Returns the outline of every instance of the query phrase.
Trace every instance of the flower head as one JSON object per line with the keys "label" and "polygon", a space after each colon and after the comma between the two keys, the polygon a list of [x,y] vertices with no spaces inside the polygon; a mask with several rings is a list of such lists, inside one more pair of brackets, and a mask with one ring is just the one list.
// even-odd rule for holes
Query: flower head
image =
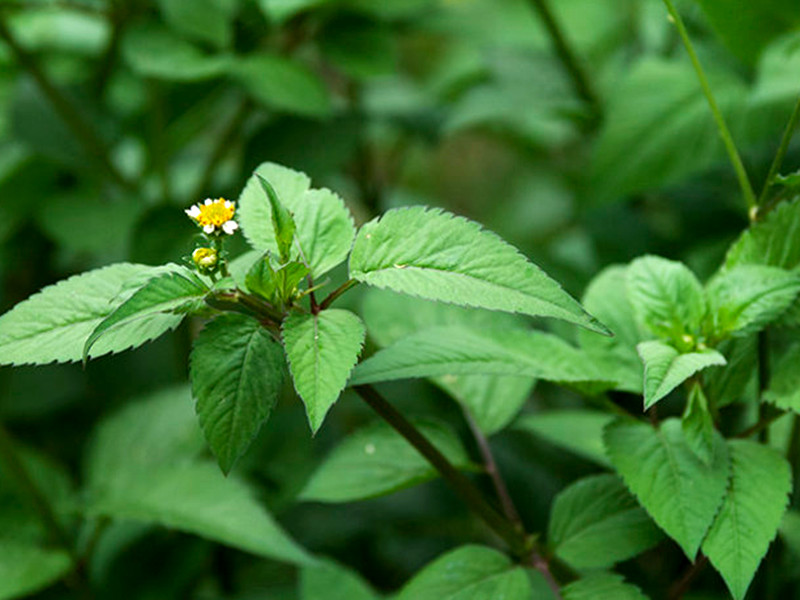
{"label": "flower head", "polygon": [[235,204],[223,198],[215,200],[208,198],[202,203],[195,204],[184,212],[201,227],[206,234],[213,234],[223,232],[229,235],[234,233],[238,228],[238,223],[232,219],[235,213]]}
{"label": "flower head", "polygon": [[192,254],[192,259],[196,266],[202,271],[210,271],[216,267],[219,259],[219,252],[213,248],[199,247],[194,250]]}

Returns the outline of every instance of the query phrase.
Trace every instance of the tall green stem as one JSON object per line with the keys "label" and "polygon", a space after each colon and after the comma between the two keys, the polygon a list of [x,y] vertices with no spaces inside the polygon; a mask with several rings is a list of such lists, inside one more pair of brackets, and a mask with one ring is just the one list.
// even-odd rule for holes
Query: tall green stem
{"label": "tall green stem", "polygon": [[131,184],[125,179],[110,159],[110,153],[105,144],[86,120],[82,116],[73,105],[57,88],[49,79],[32,55],[20,45],[6,24],[2,13],[0,13],[0,36],[10,49],[18,62],[32,77],[67,126],[88,152],[97,162],[105,174],[111,181],[124,188],[132,188]]}
{"label": "tall green stem", "polygon": [[601,103],[587,75],[584,71],[577,56],[572,50],[548,3],[548,0],[531,0],[551,39],[555,50],[561,62],[571,78],[575,90],[579,97],[589,105],[592,113],[592,120],[595,124],[601,118]]}
{"label": "tall green stem", "polygon": [[757,200],[749,178],[737,148],[714,96],[707,78],[690,39],[684,23],[680,15],[674,6],[672,0],[663,0],[669,13],[677,28],[679,34],[690,58],[704,94],[710,107],[720,135],[736,174],[742,192],[744,196],[751,219],[756,216]]}
{"label": "tall green stem", "polygon": [[800,97],[799,96],[783,134],[779,148],[773,160],[768,174],[758,199],[758,207],[764,206],[768,195],[769,190],[783,163],[791,141],[800,119]]}

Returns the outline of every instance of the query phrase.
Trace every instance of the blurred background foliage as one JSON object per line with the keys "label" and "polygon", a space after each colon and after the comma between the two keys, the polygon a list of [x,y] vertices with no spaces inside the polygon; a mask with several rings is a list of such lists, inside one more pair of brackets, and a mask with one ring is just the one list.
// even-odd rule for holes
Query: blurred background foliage
{"label": "blurred background foliage", "polygon": [[[516,245],[578,298],[599,268],[649,252],[686,261],[702,279],[718,266],[729,243],[747,224],[743,203],[691,65],[660,0],[369,0],[1,0],[0,22],[0,313],[52,281],[116,261],[161,264],[187,255],[194,228],[181,209],[207,196],[235,198],[254,167],[266,159],[285,164],[342,194],[360,223],[400,204],[438,205],[479,221]],[[371,419],[366,409],[345,394],[318,437],[311,439],[299,403],[289,391],[237,471],[256,486],[260,497],[302,545],[355,568],[379,590],[393,590],[433,557],[465,541],[488,538],[439,481],[383,498],[341,505],[296,504],[295,497],[336,440]],[[763,181],[800,83],[800,15],[793,0],[688,0],[678,3],[755,184]],[[0,369],[0,416],[18,438],[60,466],[68,480],[83,481],[91,432],[105,416],[168,387],[191,403],[185,384],[189,343],[200,324],[194,323],[138,351],[77,366]],[[99,541],[93,575],[103,598],[297,598],[296,569],[155,526],[116,524]],[[552,497],[568,483],[600,467],[518,427],[494,436],[495,449],[529,528],[545,531]],[[462,416],[437,388],[417,380],[387,386],[388,396],[410,415],[442,417],[463,428]],[[656,598],[684,566],[680,554],[657,549],[623,565],[622,570]],[[577,395],[540,384],[523,410],[577,406]],[[61,584],[38,596],[57,599],[72,593]],[[786,166],[800,164],[800,146],[792,146]]]}

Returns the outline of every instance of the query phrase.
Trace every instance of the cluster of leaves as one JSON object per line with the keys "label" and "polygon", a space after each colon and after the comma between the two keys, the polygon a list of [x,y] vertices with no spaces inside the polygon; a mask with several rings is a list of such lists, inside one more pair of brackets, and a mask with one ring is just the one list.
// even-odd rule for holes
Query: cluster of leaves
{"label": "cluster of leaves", "polygon": [[[0,148],[0,270],[0,365],[0,417],[0,457],[0,598],[158,597],[330,599],[423,598],[674,598],[692,588],[702,598],[792,597],[799,579],[800,517],[790,500],[798,465],[800,393],[798,328],[800,188],[797,173],[769,174],[774,145],[798,95],[800,21],[792,0],[676,0],[748,169],[767,184],[749,226],[705,97],[661,0],[135,0],[16,0],[0,4]],[[509,552],[436,482],[438,470],[389,424],[367,414],[351,393],[378,384],[441,457],[471,478],[512,523],[539,537]],[[209,194],[233,197],[252,172],[236,203],[243,234],[229,238],[222,279],[177,263],[190,247],[193,228],[181,209]],[[454,213],[466,214],[488,225],[524,251]],[[493,501],[498,467],[510,489]],[[797,145],[789,145],[786,164],[800,162]],[[79,366],[38,365],[105,358]],[[158,338],[144,350],[110,357]]]}

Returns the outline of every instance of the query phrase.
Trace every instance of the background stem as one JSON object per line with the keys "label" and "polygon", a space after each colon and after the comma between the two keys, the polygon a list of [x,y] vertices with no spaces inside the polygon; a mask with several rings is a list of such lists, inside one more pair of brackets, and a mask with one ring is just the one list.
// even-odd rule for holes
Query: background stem
{"label": "background stem", "polygon": [[784,160],[797,125],[800,120],[800,97],[799,96],[796,104],[784,131],[780,145],[774,158],[758,199],[759,208],[765,204],[769,191],[781,167]]}

